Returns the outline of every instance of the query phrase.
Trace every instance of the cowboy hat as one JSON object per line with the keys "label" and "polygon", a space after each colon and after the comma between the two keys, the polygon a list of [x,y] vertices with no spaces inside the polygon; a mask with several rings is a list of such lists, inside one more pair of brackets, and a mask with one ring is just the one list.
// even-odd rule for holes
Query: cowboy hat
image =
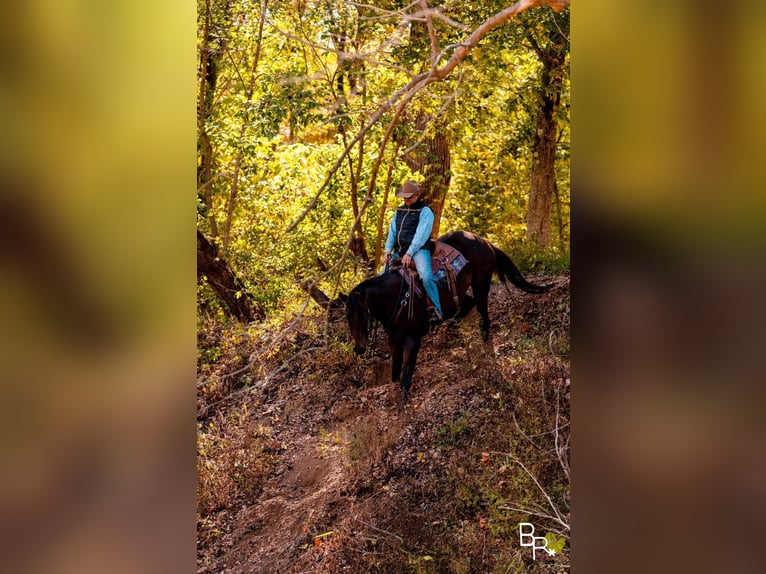
{"label": "cowboy hat", "polygon": [[408,199],[414,196],[420,195],[421,189],[418,183],[411,180],[406,180],[402,185],[396,192],[396,196],[404,199]]}

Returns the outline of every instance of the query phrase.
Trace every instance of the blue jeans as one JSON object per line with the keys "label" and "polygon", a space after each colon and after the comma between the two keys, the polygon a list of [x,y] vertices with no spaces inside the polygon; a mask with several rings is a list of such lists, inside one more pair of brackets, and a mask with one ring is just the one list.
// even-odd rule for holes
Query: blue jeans
{"label": "blue jeans", "polygon": [[[427,294],[440,315],[444,316],[441,307],[438,289],[433,274],[431,263],[431,253],[426,249],[420,249],[414,254],[413,259],[417,272],[423,283]],[[392,254],[392,260],[399,256],[396,254]]]}

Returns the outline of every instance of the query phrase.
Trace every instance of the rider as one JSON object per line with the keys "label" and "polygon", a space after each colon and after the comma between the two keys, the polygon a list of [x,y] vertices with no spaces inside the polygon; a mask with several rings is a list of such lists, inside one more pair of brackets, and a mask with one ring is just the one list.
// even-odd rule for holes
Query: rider
{"label": "rider", "polygon": [[388,236],[385,246],[385,262],[388,263],[393,258],[402,257],[402,264],[408,268],[415,267],[424,285],[426,293],[434,305],[434,309],[429,319],[433,321],[441,321],[443,317],[438,290],[432,271],[430,247],[432,243],[430,237],[434,221],[434,215],[432,211],[420,198],[422,191],[418,183],[408,180],[396,191],[396,196],[404,199],[404,206],[398,208],[390,223]]}

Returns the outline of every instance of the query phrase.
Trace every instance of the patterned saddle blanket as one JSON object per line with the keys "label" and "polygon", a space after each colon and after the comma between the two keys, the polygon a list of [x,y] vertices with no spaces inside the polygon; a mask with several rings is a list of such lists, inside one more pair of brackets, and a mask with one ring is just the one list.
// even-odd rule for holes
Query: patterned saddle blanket
{"label": "patterned saddle blanket", "polygon": [[454,283],[454,279],[466,265],[468,261],[461,253],[451,246],[441,242],[437,241],[432,256],[432,268],[436,282],[440,289],[443,287],[448,288],[455,298],[457,295]]}
{"label": "patterned saddle blanket", "polygon": [[[457,304],[458,299],[455,279],[468,262],[462,254],[450,245],[437,241],[432,256],[432,270],[439,290],[446,289],[451,295]],[[419,280],[415,271],[407,269],[401,266],[401,259],[397,259],[392,268],[402,275],[408,284],[408,289],[418,295],[422,296],[422,284]]]}

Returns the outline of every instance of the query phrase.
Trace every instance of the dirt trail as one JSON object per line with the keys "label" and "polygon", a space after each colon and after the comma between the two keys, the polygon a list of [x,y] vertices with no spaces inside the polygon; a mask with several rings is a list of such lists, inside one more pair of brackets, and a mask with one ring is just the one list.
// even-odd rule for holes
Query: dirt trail
{"label": "dirt trail", "polygon": [[[568,276],[560,276],[557,287],[543,296],[531,296],[492,285],[490,314],[493,334],[488,345],[480,342],[476,312],[456,327],[441,326],[425,339],[415,375],[410,402],[402,411],[398,384],[390,383],[390,364],[385,337],[362,360],[344,354],[334,368],[319,366],[314,370],[297,367],[261,393],[246,397],[252,418],[273,430],[272,439],[277,455],[257,497],[243,500],[210,516],[207,529],[212,533],[199,548],[198,572],[249,573],[401,571],[391,561],[396,554],[401,564],[427,560],[439,571],[451,571],[462,558],[441,557],[441,567],[432,556],[437,540],[456,529],[452,515],[464,506],[462,499],[451,500],[462,475],[470,470],[466,454],[483,439],[481,433],[492,427],[500,405],[513,403],[512,391],[501,383],[511,367],[506,359],[518,353],[516,340],[530,329],[528,320],[556,314],[565,300],[568,313]],[[472,572],[477,564],[491,564],[486,548],[469,556]],[[560,369],[562,379],[568,377],[568,366]]]}

